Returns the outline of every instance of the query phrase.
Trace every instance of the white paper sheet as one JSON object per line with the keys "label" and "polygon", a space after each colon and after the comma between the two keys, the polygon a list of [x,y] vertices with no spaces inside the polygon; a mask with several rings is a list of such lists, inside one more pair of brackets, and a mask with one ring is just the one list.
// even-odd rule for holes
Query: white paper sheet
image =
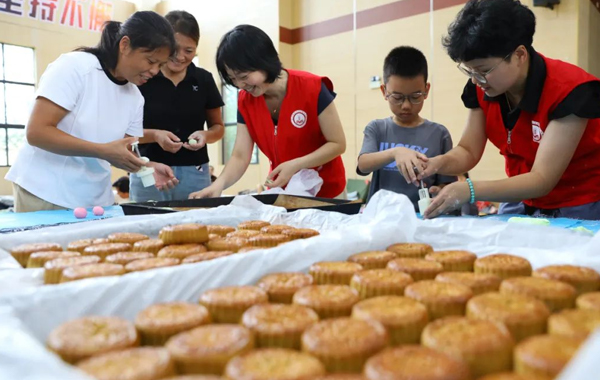
{"label": "white paper sheet", "polygon": [[[86,315],[118,315],[131,320],[141,310],[154,303],[175,300],[195,302],[203,291],[219,286],[253,284],[264,274],[279,271],[307,271],[311,263],[326,260],[343,260],[352,254],[367,250],[383,249],[393,243],[405,241],[423,241],[431,244],[437,249],[468,249],[480,256],[501,252],[515,254],[528,258],[535,267],[557,263],[572,263],[600,268],[598,258],[599,236],[589,237],[570,231],[555,228],[458,218],[423,221],[417,219],[412,206],[406,197],[381,190],[373,199],[362,215],[351,216],[308,209],[286,215],[283,209],[263,205],[249,197],[236,198],[232,205],[210,210],[199,210],[166,215],[113,219],[92,224],[94,228],[71,226],[55,227],[51,233],[45,232],[45,236],[36,236],[36,241],[54,240],[65,244],[69,241],[87,237],[94,237],[118,231],[142,232],[155,235],[162,226],[173,223],[194,222],[235,225],[244,220],[261,219],[274,222],[319,229],[323,234],[310,239],[295,241],[273,249],[230,256],[211,261],[113,277],[92,279],[51,286],[22,287],[0,295],[0,303],[5,311],[0,310],[0,327],[9,326],[0,330],[0,356],[9,351],[9,360],[0,360],[0,379],[12,379],[14,374],[23,372],[33,379],[81,380],[85,379],[43,348],[43,343],[51,330],[63,322]],[[7,248],[27,241],[34,236],[27,231],[0,241],[0,246]],[[23,343],[10,348],[8,343],[17,339]],[[0,277],[9,272],[0,270]]]}

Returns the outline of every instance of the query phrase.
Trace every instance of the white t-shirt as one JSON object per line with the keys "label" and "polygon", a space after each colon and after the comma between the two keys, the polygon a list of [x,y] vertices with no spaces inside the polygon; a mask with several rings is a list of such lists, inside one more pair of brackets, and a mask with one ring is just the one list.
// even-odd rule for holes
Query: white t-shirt
{"label": "white t-shirt", "polygon": [[[60,56],[57,60],[50,64],[42,76],[35,97],[43,97],[70,111],[58,124],[57,128],[80,139],[96,143],[106,143],[123,138],[127,135],[143,137],[143,114],[144,98],[134,84],[118,81],[104,71],[97,57],[92,54],[83,52],[71,52]],[[5,177],[40,198],[57,205],[69,208],[113,205],[114,201],[111,184],[111,176],[110,164],[103,159],[85,157],[65,156],[52,153],[25,143],[20,152],[16,161]]]}

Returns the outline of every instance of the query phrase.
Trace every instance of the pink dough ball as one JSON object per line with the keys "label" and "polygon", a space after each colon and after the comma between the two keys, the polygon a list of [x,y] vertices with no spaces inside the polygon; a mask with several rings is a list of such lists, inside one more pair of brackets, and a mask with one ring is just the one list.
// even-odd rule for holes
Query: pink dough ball
{"label": "pink dough ball", "polygon": [[86,218],[87,214],[87,210],[86,209],[82,207],[79,207],[74,209],[74,216],[79,219],[81,219]]}
{"label": "pink dough ball", "polygon": [[93,214],[96,216],[102,216],[104,213],[104,209],[100,206],[95,206],[93,209]]}

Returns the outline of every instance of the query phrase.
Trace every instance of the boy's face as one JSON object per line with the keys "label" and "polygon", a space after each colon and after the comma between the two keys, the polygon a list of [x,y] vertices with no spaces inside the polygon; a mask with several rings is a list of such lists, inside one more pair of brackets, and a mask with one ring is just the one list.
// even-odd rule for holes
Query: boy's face
{"label": "boy's face", "polygon": [[381,90],[384,97],[388,102],[391,112],[403,123],[410,124],[419,118],[419,114],[422,109],[424,102],[428,95],[430,84],[425,82],[424,76],[420,75],[410,78],[391,75],[388,79],[387,83],[381,86]]}

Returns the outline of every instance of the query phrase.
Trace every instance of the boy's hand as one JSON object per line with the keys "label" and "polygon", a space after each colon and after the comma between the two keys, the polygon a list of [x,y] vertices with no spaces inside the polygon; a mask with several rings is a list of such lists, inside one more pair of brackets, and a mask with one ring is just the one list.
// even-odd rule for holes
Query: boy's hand
{"label": "boy's hand", "polygon": [[415,185],[419,187],[419,183],[417,173],[422,173],[429,159],[423,154],[407,148],[399,147],[394,149],[394,158],[398,169],[406,181]]}

